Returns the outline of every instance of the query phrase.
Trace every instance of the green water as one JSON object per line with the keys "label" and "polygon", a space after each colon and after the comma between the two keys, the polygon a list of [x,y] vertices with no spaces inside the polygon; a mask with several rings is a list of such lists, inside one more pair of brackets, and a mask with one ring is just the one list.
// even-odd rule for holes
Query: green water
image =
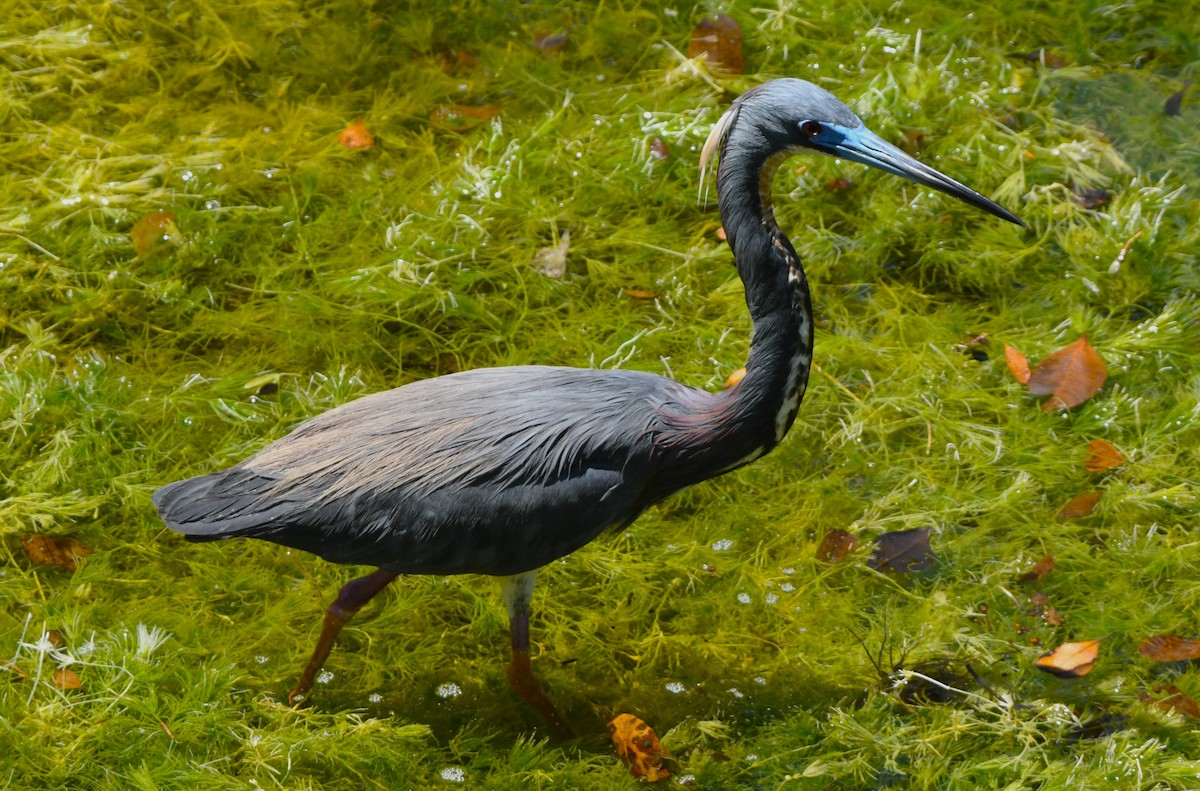
{"label": "green water", "polygon": [[[1194,3],[850,4],[306,3],[7,3],[0,7],[0,543],[0,742],[0,782],[14,789],[288,788],[637,788],[609,745],[605,721],[623,711],[648,720],[675,758],[668,781],[700,788],[1186,788],[1200,786],[1196,723],[1139,699],[1164,683],[1200,698],[1200,677],[1188,663],[1154,664],[1136,651],[1148,635],[1197,635],[1197,288],[1200,98],[1186,94],[1178,117],[1163,109],[1200,61]],[[851,163],[796,158],[775,179],[775,209],[813,280],[819,368],[789,439],[760,463],[681,494],[543,572],[534,606],[535,669],[580,736],[556,746],[506,686],[507,622],[497,585],[482,577],[399,580],[348,627],[306,709],[285,702],[338,586],[361,572],[261,542],[188,545],[159,522],[148,497],[162,483],[232,465],[308,417],[359,395],[457,369],[529,363],[639,369],[715,390],[746,360],[750,321],[697,154],[711,126],[738,92],[779,75],[812,79],[847,100],[875,131],[1009,207],[1029,224],[1027,232]],[[1106,387],[1070,413],[1048,414],[1004,369],[1004,342],[1039,360],[1085,333],[1109,366]],[[686,61],[689,32],[703,15],[731,13],[745,31],[745,74],[716,76]],[[877,534],[929,526],[938,565],[918,575],[884,576],[865,564]],[[1104,638],[1094,671],[1071,681],[1037,672],[1035,658],[1063,641]],[[72,536],[93,550],[73,571],[30,564],[20,534]],[[915,699],[879,675],[949,665],[950,704]],[[440,105],[498,106],[496,117],[459,132],[430,123]],[[863,548],[837,565],[816,560],[818,542],[832,528],[854,532]],[[132,229],[143,216],[172,212],[171,237],[137,254]],[[565,277],[545,278],[529,262],[571,231]],[[1086,443],[1108,439],[1128,460],[1112,472],[1085,471]],[[1055,516],[1071,495],[1103,491],[1095,514],[1073,522]],[[347,150],[337,135],[360,116],[378,140],[371,150]],[[1058,567],[1034,586],[1015,579],[1049,551]],[[1066,620],[1052,627],[1027,600],[1039,589]],[[57,667],[73,669],[83,689],[61,691],[52,680]],[[556,32],[569,38],[558,54],[533,45]],[[1074,196],[1090,189],[1103,203],[1085,209]],[[985,332],[988,345],[955,350]]]}

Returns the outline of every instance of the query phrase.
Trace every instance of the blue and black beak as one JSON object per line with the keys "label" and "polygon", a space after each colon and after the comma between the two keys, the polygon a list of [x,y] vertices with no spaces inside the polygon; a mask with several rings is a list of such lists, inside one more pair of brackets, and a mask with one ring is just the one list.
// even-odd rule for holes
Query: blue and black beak
{"label": "blue and black beak", "polygon": [[863,126],[852,128],[824,123],[806,122],[801,128],[808,138],[808,145],[821,152],[879,169],[945,193],[1002,219],[1023,226],[1023,222],[1008,210],[986,197],[914,158]]}

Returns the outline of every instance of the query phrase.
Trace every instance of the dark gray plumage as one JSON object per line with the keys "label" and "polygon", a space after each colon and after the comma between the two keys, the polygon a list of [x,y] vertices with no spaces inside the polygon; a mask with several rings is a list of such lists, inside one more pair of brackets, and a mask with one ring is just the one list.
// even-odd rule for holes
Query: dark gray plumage
{"label": "dark gray plumage", "polygon": [[542,367],[481,369],[419,382],[357,400],[316,417],[234,468],[164,486],[153,499],[167,525],[196,541],[250,536],[313,552],[331,561],[375,565],[381,570],[347,584],[328,611],[322,637],[292,696],[305,694],[339,630],[359,608],[400,573],[484,573],[503,577],[512,633],[511,683],[560,736],[569,730],[530,673],[527,617],[537,568],[588,543],[605,529],[628,524],[650,505],[687,486],[753,461],[781,441],[794,420],[808,380],[813,345],[811,305],[805,271],[771,213],[770,181],[778,165],[794,152],[812,150],[860,162],[935,188],[1011,222],[1020,221],[997,204],[915,160],[871,133],[849,109],[826,91],[801,79],[768,82],[743,94],[720,119],[703,149],[702,168],[719,153],[718,190],[721,218],[742,279],[754,328],[745,377],[735,387],[713,394],[645,373]]}

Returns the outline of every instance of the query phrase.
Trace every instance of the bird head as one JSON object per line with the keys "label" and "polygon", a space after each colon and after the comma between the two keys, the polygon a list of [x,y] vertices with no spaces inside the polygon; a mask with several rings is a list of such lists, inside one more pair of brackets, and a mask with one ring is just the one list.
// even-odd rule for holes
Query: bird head
{"label": "bird head", "polygon": [[723,158],[733,153],[765,162],[778,155],[814,151],[867,165],[945,193],[1003,219],[1021,225],[1021,220],[993,201],[916,159],[869,130],[849,108],[826,90],[801,79],[777,79],[755,87],[738,97],[713,128],[701,153],[701,169],[706,172],[715,153]]}

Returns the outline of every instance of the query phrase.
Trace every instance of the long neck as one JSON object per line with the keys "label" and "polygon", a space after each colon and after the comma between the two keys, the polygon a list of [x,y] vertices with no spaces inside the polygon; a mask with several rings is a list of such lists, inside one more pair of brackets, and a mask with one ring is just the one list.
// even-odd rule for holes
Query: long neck
{"label": "long neck", "polygon": [[781,441],[794,420],[808,380],[813,350],[812,306],[806,277],[792,245],[776,224],[770,205],[770,183],[786,153],[769,158],[738,154],[735,147],[727,145],[718,174],[720,214],[742,280],[754,329],[744,378],[733,387],[716,394],[701,394],[694,403],[683,402],[669,418],[664,447],[672,454],[675,471],[667,474],[666,489],[674,489],[730,470],[758,458]]}

